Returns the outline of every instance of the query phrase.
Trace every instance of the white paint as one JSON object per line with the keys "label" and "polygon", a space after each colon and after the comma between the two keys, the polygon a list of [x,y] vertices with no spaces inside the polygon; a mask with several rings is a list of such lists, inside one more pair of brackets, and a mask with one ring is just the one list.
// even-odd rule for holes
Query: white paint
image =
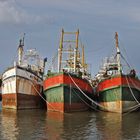
{"label": "white paint", "polygon": [[20,69],[17,68],[16,75],[19,76],[32,80],[34,76],[34,75],[27,71]]}
{"label": "white paint", "polygon": [[34,92],[34,90],[32,90],[32,88],[35,89],[35,85],[38,84],[42,85],[42,82],[38,77],[31,73],[22,69],[16,68],[18,67],[14,67],[6,71],[3,75],[2,82],[3,80],[2,89],[2,94],[15,93],[19,93],[32,95],[36,94]]}
{"label": "white paint", "polygon": [[32,91],[31,93],[31,88],[33,85],[30,81],[25,79],[19,78],[17,79],[20,79],[19,86],[18,93],[27,94],[33,95]]}
{"label": "white paint", "polygon": [[2,76],[2,80],[4,80],[9,77],[17,75],[16,74],[16,67],[14,67],[10,69],[5,72]]}
{"label": "white paint", "polygon": [[12,77],[8,79],[4,81],[3,80],[2,89],[2,94],[15,93],[16,93],[16,78],[14,77]]}

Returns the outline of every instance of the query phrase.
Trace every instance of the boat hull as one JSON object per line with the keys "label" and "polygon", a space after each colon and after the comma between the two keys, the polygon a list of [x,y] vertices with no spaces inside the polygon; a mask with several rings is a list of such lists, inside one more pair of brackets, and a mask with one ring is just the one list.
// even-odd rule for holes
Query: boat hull
{"label": "boat hull", "polygon": [[4,72],[3,77],[2,96],[2,99],[3,97],[2,104],[2,108],[20,109],[28,109],[41,108],[43,105],[41,97],[43,95],[42,90],[41,79],[34,74],[33,73],[21,68],[17,67],[14,67],[10,69]]}
{"label": "boat hull", "polygon": [[[88,96],[92,96],[92,89],[87,81],[81,78],[72,75],[68,76],[70,75],[63,73],[59,73],[61,74],[58,74],[46,79],[44,82],[44,93],[46,97],[47,102],[48,102],[47,106],[47,110],[50,111],[69,112],[80,111],[84,111],[89,109],[89,105],[90,103],[88,99],[83,95],[86,94]],[[83,94],[78,88],[78,87],[85,93]],[[71,79],[71,78],[75,81],[75,85]]]}
{"label": "boat hull", "polygon": [[98,101],[100,105],[99,109],[105,111],[113,112],[122,113],[130,111],[134,111],[134,110],[138,109],[138,104],[140,101],[140,82],[137,78],[133,77],[128,77],[130,76],[122,75],[124,76],[120,76],[109,78],[111,79],[106,79],[99,83],[97,88],[98,94]]}

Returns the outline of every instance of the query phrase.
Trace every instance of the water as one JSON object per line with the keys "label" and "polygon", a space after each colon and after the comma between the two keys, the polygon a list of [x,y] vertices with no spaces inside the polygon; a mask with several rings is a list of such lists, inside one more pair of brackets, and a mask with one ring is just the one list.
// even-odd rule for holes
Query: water
{"label": "water", "polygon": [[51,112],[47,113],[46,110],[22,110],[18,111],[10,110],[1,110],[0,113],[0,140],[135,140],[140,139],[140,112],[138,112],[132,113],[122,117],[118,114],[114,113],[94,112],[88,112],[64,114],[55,112]]}

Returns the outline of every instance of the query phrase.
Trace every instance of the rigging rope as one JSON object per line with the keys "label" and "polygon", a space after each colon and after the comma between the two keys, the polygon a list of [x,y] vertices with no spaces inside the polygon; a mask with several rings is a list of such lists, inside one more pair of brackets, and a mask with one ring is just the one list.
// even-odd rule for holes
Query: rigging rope
{"label": "rigging rope", "polygon": [[97,111],[101,111],[100,110],[94,107],[89,104],[83,99],[82,100],[82,96],[81,98],[74,89],[73,90],[80,99],[88,106],[93,109]]}
{"label": "rigging rope", "polygon": [[132,80],[130,76],[129,78],[131,81],[134,87],[138,89],[140,92],[140,88],[136,86],[134,82]]}
{"label": "rigging rope", "polygon": [[[140,105],[139,101],[138,101],[133,93],[132,89],[131,89],[128,79],[127,80],[127,76],[126,74],[126,78],[128,86],[133,97],[138,104],[130,108],[130,110],[128,112],[124,113],[124,116],[132,112],[140,107]],[[131,78],[130,77],[130,79],[131,79]]]}
{"label": "rigging rope", "polygon": [[[57,110],[45,99],[44,98],[37,89],[34,84],[32,80],[29,80],[30,82],[33,86],[33,87],[39,96],[51,107],[54,111],[59,111]],[[26,72],[27,76],[30,77],[27,71]],[[36,82],[38,85],[37,81]],[[41,85],[42,87],[42,84]]]}
{"label": "rigging rope", "polygon": [[121,56],[126,63],[131,70],[132,67],[131,66],[127,61],[123,55],[121,53]]}
{"label": "rigging rope", "polygon": [[[41,98],[46,102],[47,102],[47,104],[55,111],[59,111],[57,110],[50,104],[49,103],[46,99],[42,98],[44,97],[42,96],[41,95],[34,85],[33,82],[34,81],[30,81],[33,85],[34,88]],[[97,109],[90,105],[86,102],[77,94],[76,94],[83,102],[91,108],[97,111],[101,111]],[[73,89],[75,93],[77,92]]]}
{"label": "rigging rope", "polygon": [[68,74],[70,78],[74,84],[85,97],[91,101],[91,102],[100,107],[106,109],[106,108],[93,100],[85,94],[75,82],[72,78],[70,74],[68,72]]}
{"label": "rigging rope", "polygon": [[130,91],[132,95],[136,102],[140,105],[139,101],[137,100],[131,88],[128,80],[127,75],[125,76],[126,78],[126,80]]}
{"label": "rigging rope", "polygon": [[124,116],[130,113],[139,108],[139,105],[137,105],[133,106],[128,112],[123,113],[123,117]]}

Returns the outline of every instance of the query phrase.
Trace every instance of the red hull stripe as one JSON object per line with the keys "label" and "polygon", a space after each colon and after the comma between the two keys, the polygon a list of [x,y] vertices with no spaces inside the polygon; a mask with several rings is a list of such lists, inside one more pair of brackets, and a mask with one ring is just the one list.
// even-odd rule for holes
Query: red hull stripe
{"label": "red hull stripe", "polygon": [[3,108],[7,108],[22,109],[30,109],[37,108],[41,108],[43,104],[40,96],[38,95],[32,95],[17,93],[12,93],[10,94],[2,94],[2,100],[3,98],[2,102],[2,106]]}
{"label": "red hull stripe", "polygon": [[[45,80],[43,86],[44,86],[44,90],[48,89],[49,88],[57,85],[62,84],[70,85],[76,87],[76,86],[68,75],[67,75],[61,74],[63,75],[59,75],[48,78]],[[74,81],[79,87],[81,89],[85,91],[89,91],[87,92],[92,93],[92,88],[87,81],[84,80],[79,78],[73,77],[72,78]]]}
{"label": "red hull stripe", "polygon": [[140,89],[140,81],[137,79],[130,77],[122,76],[124,77],[116,77],[109,79],[103,81],[99,83],[97,90],[98,92],[101,91],[111,88],[116,87],[122,85],[122,86],[126,86],[130,85],[128,86],[133,87],[139,89]]}
{"label": "red hull stripe", "polygon": [[51,110],[56,111],[64,112],[64,103],[50,103],[48,104],[50,105],[46,104],[47,106],[47,110]]}
{"label": "red hull stripe", "polygon": [[10,94],[2,94],[2,107],[7,108],[16,108],[17,106],[17,101],[16,103],[17,95],[14,93]]}
{"label": "red hull stripe", "polygon": [[55,111],[64,112],[79,111],[83,111],[88,110],[89,107],[86,105],[82,103],[72,103],[71,105],[68,103],[51,103],[53,102],[49,103],[49,106],[47,103],[47,110]]}

